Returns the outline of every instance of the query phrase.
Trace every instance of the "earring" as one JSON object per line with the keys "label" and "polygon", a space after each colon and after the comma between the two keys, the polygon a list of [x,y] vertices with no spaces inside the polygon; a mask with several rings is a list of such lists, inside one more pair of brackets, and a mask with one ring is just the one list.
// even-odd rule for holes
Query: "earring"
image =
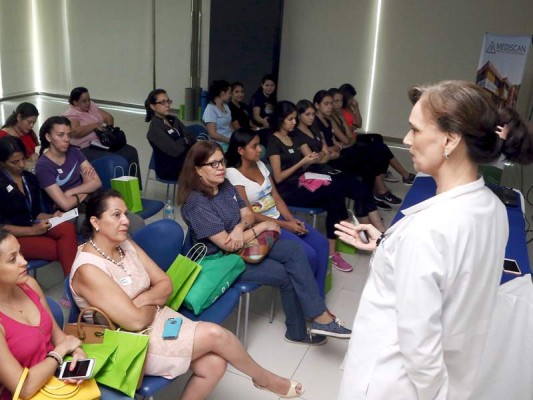
{"label": "earring", "polygon": [[445,150],[444,153],[444,157],[445,159],[449,159],[450,154],[449,154],[447,150]]}
{"label": "earring", "polygon": [[99,228],[95,228],[95,231],[98,232],[101,230]]}

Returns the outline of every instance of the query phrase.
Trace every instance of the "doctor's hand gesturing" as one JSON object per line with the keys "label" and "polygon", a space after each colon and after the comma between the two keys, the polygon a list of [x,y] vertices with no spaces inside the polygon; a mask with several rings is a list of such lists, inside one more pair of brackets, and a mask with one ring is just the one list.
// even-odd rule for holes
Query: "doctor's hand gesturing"
{"label": "doctor's hand gesturing", "polygon": [[[334,226],[336,229],[334,233],[344,242],[349,245],[351,245],[361,250],[371,251],[375,250],[377,246],[376,242],[381,237],[382,233],[371,224],[363,224],[355,225],[346,221],[342,221]],[[366,242],[361,239],[360,233],[366,234],[368,241]]]}

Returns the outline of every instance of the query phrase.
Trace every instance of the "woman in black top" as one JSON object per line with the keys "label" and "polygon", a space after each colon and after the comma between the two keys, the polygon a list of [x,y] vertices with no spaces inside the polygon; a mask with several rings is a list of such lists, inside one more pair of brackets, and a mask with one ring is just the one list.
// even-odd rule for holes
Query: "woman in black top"
{"label": "woman in black top", "polygon": [[145,121],[150,123],[147,138],[153,149],[154,155],[156,173],[159,178],[164,179],[177,181],[180,172],[187,152],[192,145],[196,142],[195,136],[189,132],[183,123],[176,117],[169,114],[172,102],[164,89],[157,89],[150,92],[145,102],[146,115]]}
{"label": "woman in black top", "polygon": [[357,217],[359,222],[372,224],[379,230],[383,232],[385,228],[374,201],[372,191],[365,184],[361,183],[356,175],[337,171],[327,163],[331,160],[338,158],[339,154],[338,150],[335,145],[329,148],[323,138],[321,133],[313,129],[313,123],[315,119],[315,110],[313,104],[307,100],[300,100],[296,105],[298,124],[291,135],[303,155],[306,156],[313,152],[318,153],[319,155],[310,169],[319,173],[323,173],[332,174],[332,185],[339,188],[344,194],[344,196],[354,200],[354,213]]}
{"label": "woman in black top", "polygon": [[250,107],[254,124],[261,128],[269,128],[271,124],[270,116],[274,113],[277,100],[276,93],[276,82],[274,76],[271,74],[266,74],[261,81],[261,87],[258,88],[252,97],[250,104]]}
{"label": "woman in black top", "polygon": [[232,125],[235,131],[242,128],[246,130],[253,129],[257,129],[256,125],[251,122],[250,117],[248,112],[247,105],[243,101],[245,93],[244,90],[244,85],[240,82],[236,82],[232,83],[231,88],[231,99],[228,105],[230,109],[231,113]]}
{"label": "woman in black top", "polygon": [[[397,204],[401,203],[401,199],[393,195],[386,187],[381,177],[387,171],[390,158],[395,158],[386,145],[382,143],[374,142],[359,146],[355,146],[355,141],[348,140],[346,141],[335,121],[331,119],[333,97],[324,90],[320,90],[314,96],[313,101],[316,111],[316,118],[314,124],[315,128],[321,132],[328,146],[336,146],[340,152],[339,158],[329,163],[336,168],[360,176],[365,184],[374,191],[376,198],[381,201],[386,201],[392,204]],[[386,205],[381,208],[390,210],[390,206]]]}
{"label": "woman in black top", "polygon": [[313,152],[303,157],[298,145],[289,134],[296,126],[296,109],[293,103],[286,101],[282,101],[277,104],[276,112],[272,120],[275,131],[268,143],[267,152],[272,168],[272,175],[277,186],[278,192],[288,205],[293,206],[311,208],[319,207],[325,209],[327,213],[326,220],[326,233],[329,243],[329,253],[334,267],[347,273],[353,269],[349,263],[345,261],[339,253],[335,252],[335,222],[348,219],[348,212],[345,205],[344,191],[335,185],[321,186],[312,192],[299,184],[300,178],[319,157],[319,153]]}
{"label": "woman in black top", "polygon": [[52,228],[48,218],[62,215],[59,211],[53,214],[43,213],[41,207],[41,191],[35,175],[24,170],[25,162],[25,148],[23,143],[18,137],[7,136],[0,139],[0,227],[18,238],[23,254],[29,259],[41,259],[60,262],[65,276],[69,274],[77,249],[76,229],[73,223],[64,222]]}

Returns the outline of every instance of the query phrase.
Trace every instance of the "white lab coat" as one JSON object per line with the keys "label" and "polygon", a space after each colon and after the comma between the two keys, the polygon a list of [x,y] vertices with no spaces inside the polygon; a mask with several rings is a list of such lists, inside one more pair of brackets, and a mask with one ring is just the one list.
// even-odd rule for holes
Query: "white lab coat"
{"label": "white lab coat", "polygon": [[504,205],[480,180],[458,187],[404,210],[405,217],[387,230],[370,263],[370,273],[364,289],[354,324],[338,399],[343,400],[363,399],[382,400],[422,400],[445,399],[456,400],[469,399],[479,363],[499,284],[508,235],[508,220]]}

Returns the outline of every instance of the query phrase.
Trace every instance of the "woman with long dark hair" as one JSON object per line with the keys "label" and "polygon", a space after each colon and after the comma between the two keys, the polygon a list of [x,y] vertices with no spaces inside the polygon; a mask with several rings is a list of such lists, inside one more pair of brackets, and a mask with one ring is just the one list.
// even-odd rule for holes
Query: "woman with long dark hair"
{"label": "woman with long dark hair", "polygon": [[7,136],[0,139],[0,204],[0,224],[2,228],[17,237],[23,253],[28,259],[41,259],[60,262],[64,275],[67,276],[71,268],[76,252],[77,243],[75,225],[69,222],[62,223],[52,228],[47,219],[60,216],[62,212],[47,213],[42,211],[41,192],[36,176],[24,170],[25,160],[25,148],[19,137]]}
{"label": "woman with long dark hair", "polygon": [[228,167],[225,174],[227,178],[253,213],[256,221],[275,221],[281,228],[280,238],[297,241],[304,248],[307,258],[315,276],[320,293],[324,297],[326,273],[327,275],[329,245],[326,237],[311,226],[297,219],[292,215],[284,201],[277,191],[275,184],[266,165],[259,159],[262,150],[258,134],[248,130],[240,129],[233,133],[226,156]]}
{"label": "woman with long dark hair", "polygon": [[38,157],[35,150],[39,143],[37,135],[33,129],[39,115],[39,111],[34,104],[28,102],[24,102],[19,104],[10,116],[6,120],[0,131],[0,138],[7,135],[10,135],[18,137],[22,140],[25,148],[25,155],[30,166],[33,166]]}
{"label": "woman with long dark hair", "polygon": [[202,118],[208,132],[210,138],[218,143],[224,148],[226,148],[234,129],[231,124],[232,120],[231,112],[227,103],[230,101],[231,89],[229,82],[222,80],[215,80],[209,87],[209,102],[204,111]]}

